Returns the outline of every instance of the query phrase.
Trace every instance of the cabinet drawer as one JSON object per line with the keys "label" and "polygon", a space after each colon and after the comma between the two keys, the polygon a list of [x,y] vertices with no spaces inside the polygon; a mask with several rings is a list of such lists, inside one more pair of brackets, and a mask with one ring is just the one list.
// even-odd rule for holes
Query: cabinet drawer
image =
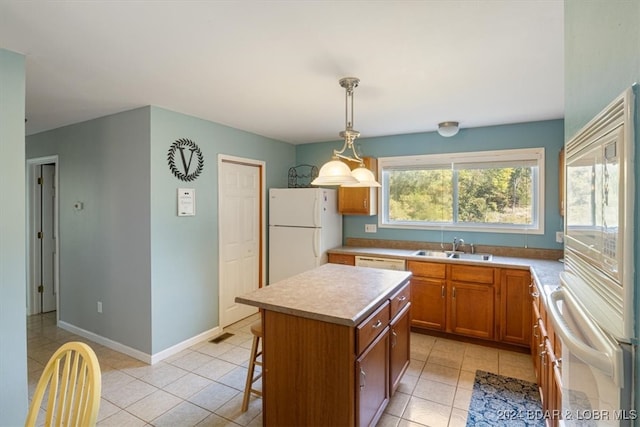
{"label": "cabinet drawer", "polygon": [[390,313],[389,308],[390,304],[388,300],[387,300],[372,314],[365,320],[356,327],[356,332],[357,354],[361,354],[373,340],[377,337],[379,333],[383,331],[388,324],[390,319]]}
{"label": "cabinet drawer", "polygon": [[408,269],[412,272],[414,276],[418,276],[443,279],[446,277],[446,263],[437,263],[414,261],[408,261]]}
{"label": "cabinet drawer", "polygon": [[476,283],[493,284],[494,282],[494,268],[490,267],[485,267],[466,265],[456,265],[451,267],[451,280]]}
{"label": "cabinet drawer", "polygon": [[328,262],[331,263],[347,265],[355,266],[355,256],[353,255],[339,254],[328,254]]}
{"label": "cabinet drawer", "polygon": [[390,319],[392,319],[409,303],[410,299],[410,283],[408,282],[390,298]]}

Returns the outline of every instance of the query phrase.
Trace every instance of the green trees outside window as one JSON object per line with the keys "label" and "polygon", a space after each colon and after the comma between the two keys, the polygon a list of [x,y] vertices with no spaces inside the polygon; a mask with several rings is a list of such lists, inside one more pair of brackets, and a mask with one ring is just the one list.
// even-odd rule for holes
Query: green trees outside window
{"label": "green trees outside window", "polygon": [[446,226],[450,228],[458,227],[527,229],[535,231],[540,228],[541,197],[539,191],[541,187],[540,170],[544,163],[544,149],[505,150],[498,152],[454,153],[446,156],[440,155],[401,157],[379,159],[382,172],[383,192],[383,225],[418,228]]}

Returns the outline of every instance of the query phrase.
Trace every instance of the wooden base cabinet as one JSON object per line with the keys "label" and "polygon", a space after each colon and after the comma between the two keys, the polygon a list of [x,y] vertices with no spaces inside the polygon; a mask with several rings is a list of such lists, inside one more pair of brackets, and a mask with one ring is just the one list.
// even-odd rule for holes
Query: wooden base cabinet
{"label": "wooden base cabinet", "polygon": [[365,351],[356,361],[356,374],[358,378],[358,386],[356,389],[356,426],[367,426],[371,425],[380,418],[389,400],[389,331],[387,327],[378,337]]}
{"label": "wooden base cabinet", "polygon": [[446,283],[444,280],[421,277],[411,277],[411,282],[412,302],[415,308],[412,310],[411,323],[414,326],[444,331],[446,327]]}
{"label": "wooden base cabinet", "polygon": [[295,316],[265,309],[263,313],[263,425],[320,426],[364,426],[375,425],[380,418],[410,361],[409,347],[410,333],[409,327],[410,287],[408,282],[381,304],[370,316],[355,327]]}
{"label": "wooden base cabinet", "polygon": [[355,257],[354,255],[342,254],[337,254],[329,253],[328,256],[328,262],[330,263],[348,265],[355,266]]}
{"label": "wooden base cabinet", "polygon": [[474,264],[432,262],[408,260],[407,266],[413,275],[410,280],[412,297],[411,327],[421,328],[527,347],[531,347],[531,298],[530,293],[531,279],[530,270],[492,267]]}
{"label": "wooden base cabinet", "polygon": [[411,304],[409,302],[398,315],[393,318],[390,324],[390,359],[389,363],[390,369],[390,381],[389,385],[390,391],[390,396],[393,396],[400,383],[400,382],[410,363],[410,308]]}
{"label": "wooden base cabinet", "polygon": [[411,326],[436,330],[445,331],[446,327],[446,270],[446,264],[430,262],[408,261],[407,268],[411,271],[413,275],[410,280],[411,284],[411,297],[412,301],[411,320]]}
{"label": "wooden base cabinet", "polygon": [[526,270],[508,269],[502,269],[500,283],[500,309],[499,338],[501,342],[510,343],[525,346],[530,345],[531,333],[531,328],[529,319],[531,318],[531,297],[530,293],[531,277],[530,272]]}
{"label": "wooden base cabinet", "polygon": [[544,303],[540,299],[540,294],[536,285],[532,283],[531,290],[532,301],[531,306],[531,339],[533,363],[542,404],[543,414],[549,414],[546,424],[551,427],[558,426],[562,415],[562,394],[561,365],[560,361],[561,353],[561,342],[555,334],[551,323],[547,319]]}
{"label": "wooden base cabinet", "polygon": [[495,315],[494,304],[494,290],[493,286],[482,284],[476,284],[461,282],[451,282],[451,299],[450,322],[450,331],[456,334],[486,339],[493,339],[494,335],[494,319]]}

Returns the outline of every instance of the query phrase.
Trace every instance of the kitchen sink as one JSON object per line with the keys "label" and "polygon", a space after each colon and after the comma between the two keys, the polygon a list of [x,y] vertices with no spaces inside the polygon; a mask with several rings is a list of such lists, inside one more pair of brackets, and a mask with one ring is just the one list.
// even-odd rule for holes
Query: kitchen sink
{"label": "kitchen sink", "polygon": [[474,253],[474,254],[457,251],[439,251],[423,250],[419,250],[412,254],[415,256],[433,257],[436,258],[445,258],[466,260],[479,261],[490,261],[492,258],[492,254],[480,253]]}
{"label": "kitchen sink", "polygon": [[489,261],[493,258],[491,254],[479,253],[453,253],[448,257],[456,259],[472,260],[485,261]]}
{"label": "kitchen sink", "polygon": [[419,250],[412,255],[416,256],[435,257],[443,258],[447,258],[450,257],[450,253],[445,251],[439,251],[423,250]]}

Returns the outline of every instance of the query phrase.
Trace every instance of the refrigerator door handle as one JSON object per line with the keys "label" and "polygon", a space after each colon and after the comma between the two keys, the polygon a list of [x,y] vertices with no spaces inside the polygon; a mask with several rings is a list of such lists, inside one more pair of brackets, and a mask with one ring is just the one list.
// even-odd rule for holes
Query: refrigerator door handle
{"label": "refrigerator door handle", "polygon": [[588,364],[598,369],[611,378],[615,383],[619,385],[624,383],[621,377],[622,356],[620,348],[614,343],[609,340],[586,316],[582,310],[578,310],[583,327],[591,329],[597,337],[602,350],[597,349],[590,346],[574,333],[564,319],[558,307],[558,303],[571,297],[564,293],[562,289],[557,289],[549,294],[549,313],[556,332],[561,337],[563,346],[567,346],[571,353],[577,356]]}
{"label": "refrigerator door handle", "polygon": [[316,196],[314,199],[314,203],[313,207],[314,217],[313,215],[314,226],[319,227],[321,222],[321,213],[319,203],[319,198]]}
{"label": "refrigerator door handle", "polygon": [[314,228],[313,239],[313,243],[312,241],[314,254],[316,258],[320,256],[320,247],[321,233],[321,229],[317,228],[315,230]]}

